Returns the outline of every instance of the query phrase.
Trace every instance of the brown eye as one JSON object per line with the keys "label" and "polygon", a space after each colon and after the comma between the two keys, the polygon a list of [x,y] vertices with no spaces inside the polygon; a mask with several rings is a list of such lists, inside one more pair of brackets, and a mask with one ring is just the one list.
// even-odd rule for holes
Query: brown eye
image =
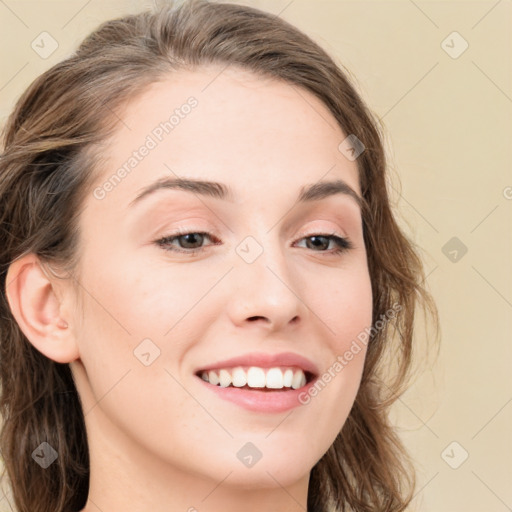
{"label": "brown eye", "polygon": [[329,245],[330,241],[328,237],[324,236],[312,236],[307,238],[306,239],[306,246],[308,246],[308,248],[322,248],[327,249]]}
{"label": "brown eye", "polygon": [[[343,238],[335,235],[321,234],[316,234],[301,238],[301,240],[306,240],[306,248],[310,249],[316,252],[325,252],[331,254],[338,254],[353,248],[352,243],[347,238]],[[334,243],[335,247],[329,251],[328,247],[331,242]]]}
{"label": "brown eye", "polygon": [[179,232],[179,233],[167,236],[155,241],[156,244],[166,250],[173,252],[180,252],[192,255],[203,250],[206,246],[202,245],[205,239],[210,239],[211,242],[214,238],[210,234],[203,232]]}
{"label": "brown eye", "polygon": [[201,246],[201,243],[204,239],[204,235],[200,233],[187,233],[189,234],[182,235],[176,238],[180,243],[179,245],[183,248],[193,249],[198,248],[197,245]]}

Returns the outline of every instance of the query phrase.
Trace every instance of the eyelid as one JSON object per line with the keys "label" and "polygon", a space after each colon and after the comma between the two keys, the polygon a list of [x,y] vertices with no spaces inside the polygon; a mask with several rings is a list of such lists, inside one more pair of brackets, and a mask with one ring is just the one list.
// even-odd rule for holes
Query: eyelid
{"label": "eyelid", "polygon": [[320,254],[333,255],[350,250],[354,249],[355,246],[349,237],[340,233],[336,231],[331,232],[323,230],[313,230],[313,231],[304,233],[298,236],[293,243],[294,244],[308,238],[315,237],[325,237],[333,241],[338,247],[337,249],[329,251],[320,251]]}
{"label": "eyelid", "polygon": [[[170,253],[181,254],[185,256],[194,256],[205,252],[209,247],[217,245],[222,245],[222,241],[216,236],[209,231],[192,228],[185,228],[180,226],[171,233],[157,239],[153,243]],[[335,248],[325,251],[311,251],[316,252],[325,257],[337,257],[346,252],[354,249],[354,245],[348,237],[340,234],[335,230],[331,232],[319,229],[315,230],[310,228],[310,230],[303,232],[295,237],[292,245],[294,248],[297,243],[312,237],[323,237],[328,239],[330,244],[331,242],[335,244]],[[175,241],[181,237],[189,234],[198,234],[208,239],[213,242],[205,246],[194,248],[180,248],[175,246],[171,246],[171,242]]]}
{"label": "eyelid", "polygon": [[[219,239],[219,237],[215,235],[215,229],[210,226],[204,227],[203,228],[193,225],[191,226],[178,226],[170,230],[170,232],[157,238],[165,238],[176,237],[192,233],[205,234],[212,238]],[[340,230],[336,229],[328,229],[313,226],[305,230],[300,231],[296,236],[295,234],[293,241],[295,242],[302,238],[316,235],[333,236],[337,236],[344,239],[348,239],[347,235]]]}
{"label": "eyelid", "polygon": [[347,238],[347,236],[335,228],[333,229],[317,228],[313,227],[301,232],[300,231],[296,238],[300,238],[318,235],[329,236],[337,236],[341,238]]}
{"label": "eyelid", "polygon": [[[184,254],[186,256],[193,256],[206,250],[211,246],[219,245],[220,239],[214,235],[210,229],[198,229],[191,227],[187,227],[179,226],[169,233],[159,237],[152,242],[170,253]],[[173,239],[173,241],[178,238],[188,234],[202,234],[213,242],[203,247],[190,249],[177,248],[169,249],[171,248],[166,248],[165,243],[168,239]]]}

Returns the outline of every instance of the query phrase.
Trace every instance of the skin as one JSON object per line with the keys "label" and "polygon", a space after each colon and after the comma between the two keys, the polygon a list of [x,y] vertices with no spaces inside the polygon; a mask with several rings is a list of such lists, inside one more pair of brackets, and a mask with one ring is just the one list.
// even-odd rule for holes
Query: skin
{"label": "skin", "polygon": [[[209,67],[191,72],[182,71],[153,85],[116,114],[122,118],[114,137],[105,144],[105,164],[98,174],[97,186],[105,182],[143,143],[149,133],[192,95],[199,103],[102,201],[89,194],[80,217],[81,259],[75,275],[79,286],[69,279],[58,279],[31,254],[14,262],[9,269],[8,301],[22,330],[34,346],[52,360],[69,363],[83,404],[91,459],[90,497],[82,512],[147,511],[305,511],[307,504],[308,482],[311,469],[331,445],[346,420],[358,390],[365,357],[364,347],[309,404],[281,413],[256,413],[220,399],[206,388],[193,373],[199,366],[251,352],[295,352],[312,360],[324,373],[371,322],[372,300],[360,209],[355,200],[344,193],[299,206],[295,201],[302,186],[339,177],[360,195],[357,165],[337,149],[345,136],[325,105],[308,91],[232,68]],[[169,175],[206,179],[230,185],[235,198],[232,202],[178,190],[159,190],[129,208],[139,191],[157,179]],[[209,232],[215,239],[203,238],[203,251],[193,257],[161,248],[153,241],[175,233],[177,228],[192,232]],[[306,244],[308,236],[333,233],[350,239],[354,248],[336,255],[334,241],[319,248]],[[263,253],[250,265],[234,250],[249,235],[261,245]],[[134,356],[134,349],[148,337],[161,353],[148,367]],[[263,453],[260,462],[247,469],[235,455],[249,441]],[[174,248],[186,247],[183,239],[173,241]]]}

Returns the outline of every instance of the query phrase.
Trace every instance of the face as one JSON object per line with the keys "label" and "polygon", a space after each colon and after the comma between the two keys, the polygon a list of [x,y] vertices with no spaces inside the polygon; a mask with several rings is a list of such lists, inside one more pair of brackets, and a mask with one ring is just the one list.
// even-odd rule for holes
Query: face
{"label": "face", "polygon": [[[80,220],[82,247],[78,275],[81,305],[70,323],[81,357],[70,364],[82,399],[93,458],[102,445],[123,454],[133,448],[176,471],[215,480],[231,471],[230,481],[246,485],[268,484],[268,471],[283,486],[304,478],[333,442],[347,418],[358,389],[365,356],[364,347],[348,361],[344,356],[359,333],[371,324],[372,300],[360,209],[355,196],[360,194],[357,166],[337,149],[346,137],[327,108],[309,92],[233,69],[206,68],[193,72],[182,72],[153,85],[118,114],[121,119],[114,137],[105,146],[105,160],[93,193],[87,197]],[[298,199],[311,185],[339,180],[327,193]],[[154,187],[156,181],[168,179],[166,186]],[[321,379],[325,385],[311,390]]]}

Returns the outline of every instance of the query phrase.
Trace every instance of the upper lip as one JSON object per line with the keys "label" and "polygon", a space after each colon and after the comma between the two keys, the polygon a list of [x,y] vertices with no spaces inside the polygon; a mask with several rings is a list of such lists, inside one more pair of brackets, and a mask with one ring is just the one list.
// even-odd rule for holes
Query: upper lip
{"label": "upper lip", "polygon": [[241,366],[254,366],[264,368],[268,368],[284,366],[292,366],[300,368],[316,377],[319,373],[318,369],[314,363],[305,357],[292,352],[283,352],[275,354],[270,354],[258,352],[252,352],[232,358],[212,363],[196,369],[195,374],[203,372],[201,371],[211,370]]}

